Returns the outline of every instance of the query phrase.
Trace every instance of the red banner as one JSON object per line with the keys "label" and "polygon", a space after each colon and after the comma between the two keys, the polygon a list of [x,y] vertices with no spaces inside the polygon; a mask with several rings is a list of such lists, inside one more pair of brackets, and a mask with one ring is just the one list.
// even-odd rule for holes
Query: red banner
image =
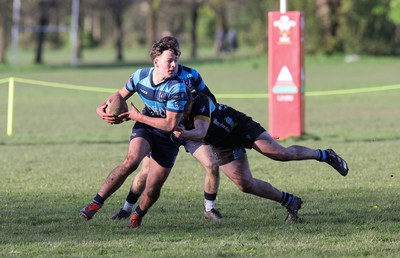
{"label": "red banner", "polygon": [[286,138],[292,136],[301,136],[304,131],[304,98],[305,82],[304,59],[304,32],[305,18],[302,12],[295,11],[283,12],[270,12],[268,18],[268,40],[269,44],[268,59],[268,68],[269,108],[269,133],[275,138]]}

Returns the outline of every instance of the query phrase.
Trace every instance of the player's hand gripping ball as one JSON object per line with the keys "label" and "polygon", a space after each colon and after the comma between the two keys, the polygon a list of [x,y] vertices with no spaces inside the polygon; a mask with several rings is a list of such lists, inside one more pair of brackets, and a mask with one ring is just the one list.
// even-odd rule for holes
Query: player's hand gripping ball
{"label": "player's hand gripping ball", "polygon": [[105,110],[107,114],[112,115],[116,118],[115,123],[116,124],[118,124],[122,122],[122,119],[117,116],[121,114],[129,111],[128,106],[125,100],[122,96],[118,94],[109,99],[106,103],[107,105]]}

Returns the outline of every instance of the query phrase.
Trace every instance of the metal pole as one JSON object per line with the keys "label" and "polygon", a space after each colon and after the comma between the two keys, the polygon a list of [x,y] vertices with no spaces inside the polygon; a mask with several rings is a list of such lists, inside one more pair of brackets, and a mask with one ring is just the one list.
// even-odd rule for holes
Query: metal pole
{"label": "metal pole", "polygon": [[8,100],[8,104],[7,121],[7,135],[10,136],[12,135],[13,125],[13,116],[14,98],[14,78],[12,77],[10,78],[9,79]]}
{"label": "metal pole", "polygon": [[285,0],[280,0],[280,11],[281,13],[285,13],[287,10],[287,1]]}
{"label": "metal pole", "polygon": [[18,42],[19,36],[20,16],[20,11],[21,5],[20,0],[14,0],[13,3],[13,15],[12,20],[13,18],[13,23],[11,33],[12,40],[13,58],[13,63],[15,66],[18,62]]}
{"label": "metal pole", "polygon": [[71,66],[76,66],[78,62],[78,34],[79,14],[79,10],[80,0],[73,0],[72,5],[72,14],[71,29],[70,33],[71,47]]}

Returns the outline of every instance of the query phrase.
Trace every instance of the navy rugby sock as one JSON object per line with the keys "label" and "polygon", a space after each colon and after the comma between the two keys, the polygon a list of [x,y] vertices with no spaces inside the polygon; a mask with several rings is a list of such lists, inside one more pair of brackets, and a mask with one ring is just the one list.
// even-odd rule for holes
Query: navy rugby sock
{"label": "navy rugby sock", "polygon": [[289,193],[283,192],[282,193],[282,198],[280,202],[281,205],[287,207],[292,201],[294,197],[294,195]]}
{"label": "navy rugby sock", "polygon": [[327,155],[325,150],[317,149],[317,160],[322,162],[326,161]]}

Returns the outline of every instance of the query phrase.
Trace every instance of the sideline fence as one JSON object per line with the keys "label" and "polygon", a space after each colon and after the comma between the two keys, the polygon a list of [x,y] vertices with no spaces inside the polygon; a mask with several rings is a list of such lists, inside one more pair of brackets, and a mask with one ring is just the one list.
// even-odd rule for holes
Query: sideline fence
{"label": "sideline fence", "polygon": [[[13,77],[6,78],[0,79],[0,85],[8,83],[8,99],[7,122],[7,135],[12,136],[13,122],[14,92],[15,82],[22,83],[48,87],[58,88],[74,90],[96,92],[113,93],[119,89],[111,88],[104,88],[80,85],[67,84],[35,80]],[[305,92],[305,96],[309,97],[318,96],[338,95],[377,92],[391,90],[400,90],[400,84],[398,85],[392,85],[371,87],[348,89],[325,91],[319,91]],[[257,99],[268,98],[268,93],[258,93],[246,94],[241,93],[237,94],[215,94],[217,99]]]}

